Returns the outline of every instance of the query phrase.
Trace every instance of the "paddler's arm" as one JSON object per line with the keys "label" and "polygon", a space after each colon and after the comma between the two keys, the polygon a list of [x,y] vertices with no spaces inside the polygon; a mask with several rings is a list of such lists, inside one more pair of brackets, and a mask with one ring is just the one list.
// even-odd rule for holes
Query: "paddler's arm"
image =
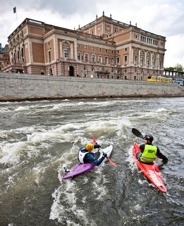
{"label": "paddler's arm", "polygon": [[93,153],[88,153],[87,158],[87,160],[97,166],[100,165],[105,158],[105,156],[103,156],[99,159],[95,159],[95,157]]}
{"label": "paddler's arm", "polygon": [[163,164],[166,164],[168,162],[168,158],[164,155],[163,155],[158,147],[157,148],[157,157],[161,159],[162,159]]}

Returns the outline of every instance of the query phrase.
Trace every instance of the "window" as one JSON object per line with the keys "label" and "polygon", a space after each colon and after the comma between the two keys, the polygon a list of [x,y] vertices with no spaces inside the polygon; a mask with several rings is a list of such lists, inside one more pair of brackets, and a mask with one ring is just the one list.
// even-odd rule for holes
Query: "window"
{"label": "window", "polygon": [[88,54],[86,52],[84,55],[84,61],[86,61],[87,63],[88,59]]}
{"label": "window", "polygon": [[21,52],[21,56],[23,63],[24,61],[24,50],[22,46]]}
{"label": "window", "polygon": [[111,58],[111,64],[114,64],[114,58]]}
{"label": "window", "polygon": [[127,59],[128,59],[126,54],[124,57],[124,62],[127,63]]}
{"label": "window", "polygon": [[80,62],[81,58],[81,55],[79,51],[77,54],[77,58]]}
{"label": "window", "polygon": [[119,57],[117,57],[117,63],[119,66],[120,61]]}
{"label": "window", "polygon": [[158,41],[157,40],[153,40],[153,45],[158,45]]}
{"label": "window", "polygon": [[95,61],[95,57],[96,58],[94,54],[92,54],[91,60],[94,64]]}
{"label": "window", "polygon": [[144,64],[144,51],[141,51],[140,54],[140,65],[143,66]]}
{"label": "window", "polygon": [[105,64],[108,64],[108,57],[105,57]]}
{"label": "window", "polygon": [[98,56],[98,62],[101,63],[102,63],[102,56]]}
{"label": "window", "polygon": [[142,42],[146,42],[146,37],[145,36],[141,36],[141,40]]}
{"label": "window", "polygon": [[49,50],[48,53],[48,60],[50,64],[51,61],[51,50]]}
{"label": "window", "polygon": [[134,63],[133,61],[134,65],[137,65],[137,57],[138,56],[134,55]]}
{"label": "window", "polygon": [[20,53],[18,49],[17,54],[17,58],[19,62],[20,59]]}
{"label": "window", "polygon": [[64,58],[67,59],[69,58],[69,50],[68,49],[64,49]]}
{"label": "window", "polygon": [[147,39],[147,43],[152,44],[152,39],[148,38]]}

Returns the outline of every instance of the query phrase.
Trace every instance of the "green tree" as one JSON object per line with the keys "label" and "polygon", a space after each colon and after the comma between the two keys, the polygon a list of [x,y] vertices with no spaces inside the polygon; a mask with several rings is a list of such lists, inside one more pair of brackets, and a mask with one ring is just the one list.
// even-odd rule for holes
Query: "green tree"
{"label": "green tree", "polygon": [[165,69],[170,71],[174,71],[176,69],[173,67],[167,67],[169,68],[165,68]]}
{"label": "green tree", "polygon": [[184,72],[182,71],[184,71],[184,67],[180,64],[178,64],[173,67],[164,68],[167,70],[172,71]]}
{"label": "green tree", "polygon": [[177,64],[175,67],[175,71],[182,72],[184,71],[184,69],[182,65],[181,64]]}

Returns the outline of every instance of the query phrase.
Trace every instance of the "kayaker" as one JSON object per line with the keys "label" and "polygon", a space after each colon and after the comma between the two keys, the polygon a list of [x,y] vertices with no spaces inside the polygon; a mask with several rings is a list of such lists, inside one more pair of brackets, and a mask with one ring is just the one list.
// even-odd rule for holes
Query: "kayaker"
{"label": "kayaker", "polygon": [[153,164],[157,157],[161,159],[162,159],[163,164],[166,164],[168,162],[168,158],[164,155],[163,155],[158,147],[152,144],[153,139],[154,139],[152,135],[145,135],[144,140],[144,144],[140,145],[140,150],[142,151],[137,153],[137,157],[139,161],[148,164]]}
{"label": "kayaker", "polygon": [[97,148],[101,148],[102,147],[98,144],[97,143],[93,145],[92,143],[89,143],[85,145],[85,148],[81,148],[79,151],[78,155],[78,159],[80,163],[92,163],[98,166],[99,165],[101,164],[105,157],[107,157],[107,154],[105,153],[103,153],[103,155],[100,159],[96,158],[94,152],[93,154],[92,150]]}

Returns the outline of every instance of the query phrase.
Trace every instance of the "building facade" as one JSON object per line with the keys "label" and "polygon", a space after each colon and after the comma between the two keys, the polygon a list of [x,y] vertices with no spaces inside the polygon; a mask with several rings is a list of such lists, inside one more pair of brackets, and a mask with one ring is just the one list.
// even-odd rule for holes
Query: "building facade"
{"label": "building facade", "polygon": [[96,16],[96,19],[92,22],[75,30],[68,29],[48,24],[42,22],[27,18],[8,36],[10,64],[3,70],[7,72],[15,72],[31,74],[43,74],[57,76],[90,77],[135,80],[146,80],[149,75],[162,75],[164,68],[164,59],[166,38],[162,36],[148,32],[130,24],[126,24],[116,20],[112,19],[112,16],[108,17],[103,13],[101,17]]}
{"label": "building facade", "polygon": [[9,57],[9,49],[8,45],[5,45],[5,47],[2,47],[2,45],[0,42],[0,72],[2,72],[4,68],[5,68],[10,64]]}

